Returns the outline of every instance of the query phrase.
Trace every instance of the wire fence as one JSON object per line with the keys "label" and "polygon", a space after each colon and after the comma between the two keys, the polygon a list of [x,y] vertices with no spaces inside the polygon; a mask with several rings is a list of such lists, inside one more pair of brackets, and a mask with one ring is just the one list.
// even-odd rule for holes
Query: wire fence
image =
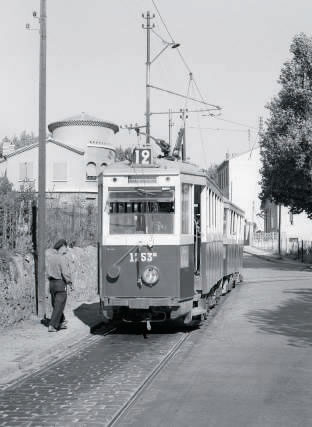
{"label": "wire fence", "polygon": [[74,204],[66,207],[49,207],[47,210],[46,237],[47,247],[51,247],[59,238],[65,238],[71,246],[85,247],[89,245],[95,245],[97,238],[97,210],[96,206],[90,205],[86,206],[82,206],[78,204]]}
{"label": "wire fence", "polygon": [[[47,206],[46,213],[46,248],[52,247],[57,240],[61,238],[65,238],[71,246],[76,246],[85,247],[89,245],[96,245],[97,235],[97,207],[92,205],[83,206],[78,203],[66,206]],[[35,245],[37,230],[37,205],[32,201],[11,200],[3,198],[0,202],[0,249],[4,249],[18,253],[23,254],[31,252]]]}
{"label": "wire fence", "polygon": [[25,202],[20,200],[5,198],[5,197],[1,200],[0,207],[0,248],[21,253],[26,253],[32,250],[32,205],[30,201]]}
{"label": "wire fence", "polygon": [[[281,255],[285,255],[305,263],[312,263],[312,241],[300,239],[301,238],[289,238],[285,233],[281,233],[280,246]],[[267,233],[261,232],[254,234],[253,239],[252,246],[268,251],[272,253],[279,253],[279,234],[276,232]]]}

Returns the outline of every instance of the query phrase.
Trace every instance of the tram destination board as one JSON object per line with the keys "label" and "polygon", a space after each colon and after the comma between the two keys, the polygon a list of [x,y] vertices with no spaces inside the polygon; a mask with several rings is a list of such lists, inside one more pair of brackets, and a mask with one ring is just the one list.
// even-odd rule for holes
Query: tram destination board
{"label": "tram destination board", "polygon": [[133,155],[132,160],[133,164],[144,166],[150,166],[152,163],[152,157],[151,148],[135,148],[133,152]]}

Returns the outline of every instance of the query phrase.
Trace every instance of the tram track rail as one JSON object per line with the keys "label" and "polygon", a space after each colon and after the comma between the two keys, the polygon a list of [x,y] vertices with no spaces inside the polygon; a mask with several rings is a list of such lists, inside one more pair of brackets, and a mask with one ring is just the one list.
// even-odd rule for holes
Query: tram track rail
{"label": "tram track rail", "polygon": [[160,361],[150,373],[142,382],[135,392],[131,396],[124,405],[120,408],[118,410],[111,420],[104,427],[111,427],[116,426],[119,421],[126,415],[127,411],[131,409],[147,387],[151,384],[154,379],[168,364],[175,356],[184,343],[185,343],[190,336],[192,332],[185,332],[184,334],[167,353],[164,358]]}
{"label": "tram track rail", "polygon": [[82,338],[73,343],[74,344],[69,345],[67,349],[63,351],[61,356],[54,355],[55,360],[51,362],[50,358],[46,360],[38,367],[32,368],[30,367],[29,371],[10,382],[0,387],[0,392],[3,392],[7,390],[23,384],[29,377],[36,377],[43,374],[47,371],[61,363],[65,360],[73,355],[77,351],[83,351],[84,349],[100,340],[104,336],[110,335],[115,332],[118,328],[114,327],[104,332],[100,335],[94,335]]}

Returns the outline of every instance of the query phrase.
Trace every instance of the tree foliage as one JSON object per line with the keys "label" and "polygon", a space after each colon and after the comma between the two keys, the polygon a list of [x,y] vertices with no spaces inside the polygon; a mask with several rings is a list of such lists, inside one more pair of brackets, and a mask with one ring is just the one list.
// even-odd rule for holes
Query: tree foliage
{"label": "tree foliage", "polygon": [[122,148],[121,146],[120,146],[116,148],[116,162],[127,160],[129,160],[130,161],[132,157],[133,147]]}
{"label": "tree foliage", "polygon": [[6,175],[2,176],[0,176],[0,197],[6,196],[12,192],[13,190],[13,185],[8,179]]}
{"label": "tree foliage", "polygon": [[308,216],[312,219],[312,38],[302,33],[294,37],[290,47],[291,59],[284,64],[281,70],[279,81],[281,88],[278,94],[267,106],[270,112],[270,117],[266,123],[266,129],[261,135],[260,141],[262,162],[261,178],[262,191],[260,196],[263,201],[267,199],[275,203],[284,205],[289,207],[292,213],[306,212]]}
{"label": "tree foliage", "polygon": [[33,132],[29,133],[25,130],[21,132],[21,133],[18,137],[16,136],[13,137],[13,141],[15,145],[15,149],[21,148],[25,146],[30,145],[34,143],[38,142],[38,138]]}
{"label": "tree foliage", "polygon": [[210,179],[211,179],[216,183],[218,183],[218,165],[216,164],[212,164],[207,168],[209,169],[204,169],[204,170],[207,174]]}
{"label": "tree foliage", "polygon": [[[15,136],[9,139],[14,143],[15,149],[18,149],[28,145],[38,142],[38,138],[33,132],[29,133],[25,130],[21,132],[19,136]],[[0,154],[2,153],[4,138],[0,143]]]}

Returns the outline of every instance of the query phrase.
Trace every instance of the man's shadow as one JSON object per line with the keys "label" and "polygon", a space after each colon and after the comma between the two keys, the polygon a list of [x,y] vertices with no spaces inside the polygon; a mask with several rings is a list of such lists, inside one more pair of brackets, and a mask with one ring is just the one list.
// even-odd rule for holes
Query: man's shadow
{"label": "man's shadow", "polygon": [[107,322],[106,324],[101,308],[99,301],[94,303],[88,304],[84,303],[80,305],[80,306],[73,310],[74,315],[85,324],[89,326],[91,334],[102,334],[108,327]]}

